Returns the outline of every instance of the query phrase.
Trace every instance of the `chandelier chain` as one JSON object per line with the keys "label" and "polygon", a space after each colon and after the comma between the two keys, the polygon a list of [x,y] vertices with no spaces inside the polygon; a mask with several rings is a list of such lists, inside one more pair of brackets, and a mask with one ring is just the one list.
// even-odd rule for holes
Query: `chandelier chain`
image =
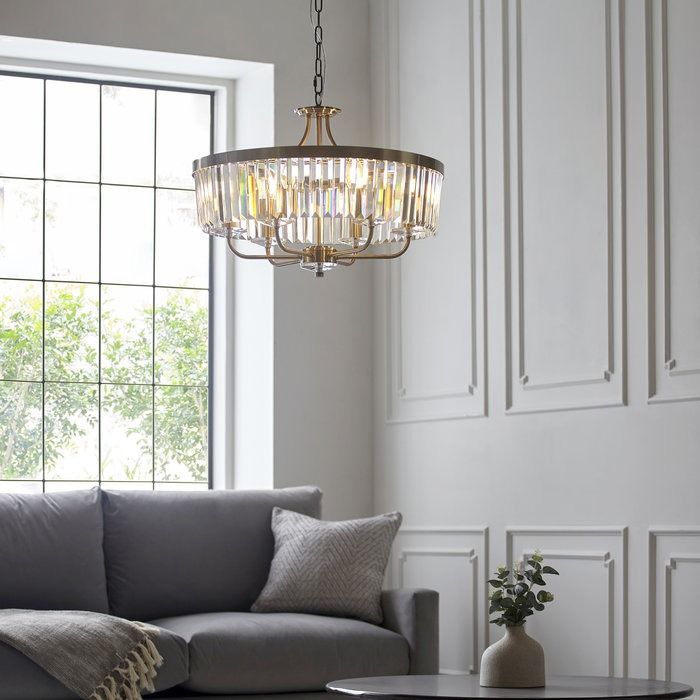
{"label": "chandelier chain", "polygon": [[321,13],[323,9],[323,0],[310,0],[310,15],[312,8],[315,13],[314,37],[315,47],[315,73],[313,83],[315,98],[315,106],[322,106],[325,78],[325,51],[323,45],[323,29],[321,25]]}

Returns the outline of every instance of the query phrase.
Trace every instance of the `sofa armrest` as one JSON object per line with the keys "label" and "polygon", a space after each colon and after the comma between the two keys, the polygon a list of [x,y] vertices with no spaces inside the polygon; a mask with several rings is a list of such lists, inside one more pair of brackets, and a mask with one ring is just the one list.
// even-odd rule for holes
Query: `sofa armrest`
{"label": "sofa armrest", "polygon": [[410,657],[410,674],[437,674],[439,663],[439,595],[436,591],[425,589],[395,589],[382,592],[381,603],[384,619],[382,626],[403,636],[408,641]]}

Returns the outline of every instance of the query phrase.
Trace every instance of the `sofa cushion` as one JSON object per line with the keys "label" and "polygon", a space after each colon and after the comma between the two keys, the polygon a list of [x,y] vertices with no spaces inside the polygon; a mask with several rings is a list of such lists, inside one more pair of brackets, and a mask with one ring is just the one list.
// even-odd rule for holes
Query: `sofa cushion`
{"label": "sofa cushion", "polygon": [[102,510],[99,491],[95,489],[43,494],[0,494],[0,608],[55,609],[76,609],[107,613],[108,609],[105,569],[102,545],[103,535]]}
{"label": "sofa cushion", "polygon": [[296,612],[357,618],[377,624],[382,622],[381,594],[383,579],[392,544],[402,520],[401,514],[395,512],[363,519],[327,522],[275,507],[272,516],[272,528],[275,539],[275,549],[269,577],[265,587],[252,607],[252,612]]}
{"label": "sofa cushion", "polygon": [[104,528],[104,545],[110,608],[113,614],[130,619],[146,620],[161,617],[203,612],[248,610],[266,582],[274,547],[270,521],[272,509],[276,506],[318,517],[320,513],[321,491],[314,486],[287,489],[263,491],[155,492],[103,491]]}
{"label": "sofa cushion", "polygon": [[190,677],[182,686],[193,691],[207,693],[267,693],[323,690],[326,683],[339,678],[406,674],[409,669],[409,653],[407,641],[396,633],[358,620],[293,613],[210,613],[155,620],[154,624],[171,630],[188,641],[190,657]]}
{"label": "sofa cushion", "polygon": [[155,690],[160,691],[174,687],[185,681],[189,675],[189,650],[186,640],[172,631],[164,628],[160,628],[158,637],[153,641],[163,658],[163,662],[154,681]]}
{"label": "sofa cushion", "polygon": [[[73,700],[77,697],[69,691],[57,680],[23,654],[10,646],[0,643],[0,700]],[[166,690],[183,682],[188,677],[189,665],[188,649],[186,641],[170,630],[162,629],[155,643],[164,659],[154,683],[156,691]]]}

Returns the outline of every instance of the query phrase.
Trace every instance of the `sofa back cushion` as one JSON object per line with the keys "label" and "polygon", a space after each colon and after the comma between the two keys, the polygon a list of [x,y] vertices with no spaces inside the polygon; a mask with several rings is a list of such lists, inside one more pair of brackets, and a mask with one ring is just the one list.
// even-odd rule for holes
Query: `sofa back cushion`
{"label": "sofa back cushion", "polygon": [[99,490],[95,489],[43,494],[0,494],[0,608],[59,609],[75,609],[107,613],[108,609],[105,569],[102,545],[103,535],[102,511]]}
{"label": "sofa back cushion", "polygon": [[274,548],[271,520],[272,509],[276,506],[320,518],[321,491],[314,486],[265,491],[137,492],[103,491],[104,545],[110,608],[112,614],[130,619],[147,621],[156,618],[198,613],[248,610],[266,583]]}

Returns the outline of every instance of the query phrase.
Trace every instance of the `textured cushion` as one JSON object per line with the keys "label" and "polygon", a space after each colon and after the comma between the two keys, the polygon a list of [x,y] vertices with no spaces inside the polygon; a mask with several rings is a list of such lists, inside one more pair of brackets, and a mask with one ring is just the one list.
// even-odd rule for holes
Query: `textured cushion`
{"label": "textured cushion", "polygon": [[265,491],[153,492],[131,492],[103,491],[104,526],[104,545],[110,606],[113,614],[130,619],[145,620],[168,616],[202,612],[248,610],[266,581],[274,548],[274,541],[270,525],[271,508],[279,506],[316,516],[320,510],[321,491],[314,487]]}
{"label": "textured cushion", "polygon": [[156,620],[154,624],[170,629],[188,641],[190,657],[190,678],[183,685],[189,690],[206,693],[260,693],[323,690],[326,683],[339,678],[405,674],[409,667],[408,645],[405,639],[394,632],[356,620],[289,613],[263,615],[252,613],[212,613]]}
{"label": "textured cushion", "polygon": [[251,609],[255,612],[300,612],[353,617],[379,624],[383,620],[380,599],[384,573],[392,544],[401,522],[401,514],[393,513],[360,520],[325,522],[276,507],[272,515],[272,527],[275,538],[275,551],[268,582]]}
{"label": "textured cushion", "polygon": [[105,571],[102,545],[103,533],[102,511],[98,489],[46,494],[0,494],[0,608],[57,609],[77,609],[108,613]]}
{"label": "textured cushion", "polygon": [[[66,689],[61,683],[24,655],[10,646],[0,643],[0,700],[72,700],[77,697]],[[189,667],[188,648],[186,642],[180,637],[169,630],[161,629],[161,633],[155,642],[164,659],[154,683],[156,691],[164,690],[175,686],[187,679]]]}

